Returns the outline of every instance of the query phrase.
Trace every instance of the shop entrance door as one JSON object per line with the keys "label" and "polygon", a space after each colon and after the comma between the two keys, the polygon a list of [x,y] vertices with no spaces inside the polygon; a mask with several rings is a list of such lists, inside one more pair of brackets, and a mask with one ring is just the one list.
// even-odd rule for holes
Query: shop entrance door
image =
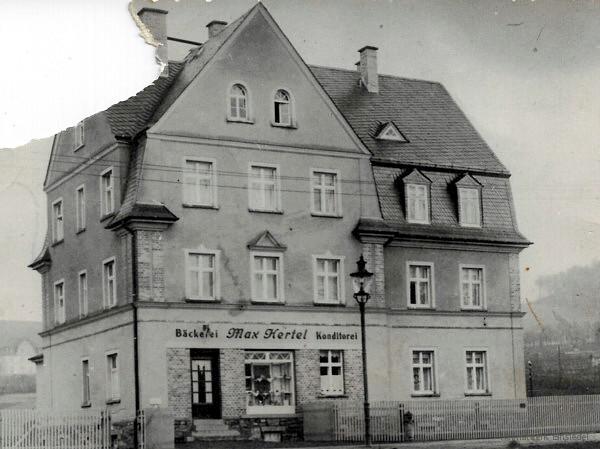
{"label": "shop entrance door", "polygon": [[221,418],[220,372],[219,371],[219,354],[218,350],[206,350],[192,349],[190,355],[191,365],[192,407],[192,415],[194,419],[216,419]]}

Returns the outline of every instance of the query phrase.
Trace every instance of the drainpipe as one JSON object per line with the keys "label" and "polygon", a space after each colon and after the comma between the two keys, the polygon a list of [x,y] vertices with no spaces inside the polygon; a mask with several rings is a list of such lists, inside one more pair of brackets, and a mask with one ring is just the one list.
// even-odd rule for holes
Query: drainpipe
{"label": "drainpipe", "polygon": [[135,420],[133,436],[134,449],[138,449],[138,421],[137,413],[140,408],[139,366],[138,349],[138,311],[137,304],[139,289],[137,275],[137,247],[136,234],[128,227],[124,225],[124,229],[131,235],[132,241],[132,281],[133,299],[132,303],[133,311],[133,332],[134,352],[133,356],[134,360],[134,387],[135,409]]}

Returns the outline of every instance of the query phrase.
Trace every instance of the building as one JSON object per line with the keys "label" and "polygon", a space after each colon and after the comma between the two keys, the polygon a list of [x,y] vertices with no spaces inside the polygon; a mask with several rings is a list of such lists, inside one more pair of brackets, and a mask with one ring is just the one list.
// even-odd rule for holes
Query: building
{"label": "building", "polygon": [[35,366],[28,360],[35,356],[39,351],[41,340],[37,334],[41,329],[41,323],[28,321],[0,320],[0,394],[5,393],[30,392],[35,391]]}
{"label": "building", "polygon": [[[349,274],[362,253],[375,274],[367,317],[369,384],[372,400],[417,398],[425,400],[479,397],[510,398],[525,396],[518,255],[529,243],[517,230],[508,172],[440,84],[378,74],[376,47],[362,47],[357,71],[306,65],[261,2],[233,23],[214,21],[208,25],[208,41],[192,50],[183,62],[172,62],[153,86],[55,136],[44,189],[48,197],[48,238],[42,253],[30,266],[42,273],[44,320],[40,405],[62,408],[107,407],[116,413],[152,406],[168,407],[178,418],[221,419],[233,427],[270,415],[293,427],[299,406],[310,402],[363,398],[358,307],[354,304]],[[138,15],[166,45],[166,13],[146,8]]]}

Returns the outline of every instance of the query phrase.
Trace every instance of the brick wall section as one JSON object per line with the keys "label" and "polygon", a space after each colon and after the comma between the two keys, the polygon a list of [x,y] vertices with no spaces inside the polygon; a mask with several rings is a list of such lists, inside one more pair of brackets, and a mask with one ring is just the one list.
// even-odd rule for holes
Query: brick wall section
{"label": "brick wall section", "polygon": [[[384,247],[382,243],[363,242],[362,245],[363,256],[367,262],[366,269],[374,273],[373,282],[371,288],[371,294],[370,305],[375,305],[379,307],[385,307],[385,286],[384,263]],[[352,266],[350,271],[354,271],[356,267]]]}
{"label": "brick wall section", "polygon": [[53,325],[53,309],[51,301],[50,291],[49,286],[49,278],[47,269],[44,270],[40,269],[39,271],[41,275],[42,281],[42,294],[41,298],[42,306],[42,315],[43,330],[50,329]]}
{"label": "brick wall section", "polygon": [[234,418],[245,414],[246,406],[244,354],[244,350],[238,349],[220,349],[220,363],[221,385],[222,407],[222,414],[223,418]]}
{"label": "brick wall section", "polygon": [[137,256],[138,278],[139,299],[143,301],[164,301],[164,271],[163,256],[162,231],[146,230],[139,230],[136,232],[137,240]]}
{"label": "brick wall section", "polygon": [[[313,349],[295,350],[295,374],[296,396],[296,405],[300,405],[317,401],[323,401],[329,398],[320,396],[319,350]],[[363,400],[362,367],[362,356],[360,350],[343,350],[344,364],[344,391],[348,400]]]}
{"label": "brick wall section", "polygon": [[190,365],[190,358],[189,349],[183,348],[167,348],[167,375],[168,397],[168,405],[176,419],[191,418],[191,388]]}
{"label": "brick wall section", "polygon": [[520,279],[519,254],[509,254],[509,269],[510,291],[510,299],[511,311],[521,311],[520,283]]}

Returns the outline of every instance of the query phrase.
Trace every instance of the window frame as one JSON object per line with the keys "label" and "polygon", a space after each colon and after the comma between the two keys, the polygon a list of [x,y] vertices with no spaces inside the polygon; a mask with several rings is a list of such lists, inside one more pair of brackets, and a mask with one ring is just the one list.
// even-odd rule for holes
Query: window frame
{"label": "window frame", "polygon": [[286,353],[290,354],[289,365],[290,363],[290,377],[289,381],[290,385],[290,405],[249,405],[246,398],[246,413],[249,415],[280,415],[295,414],[296,410],[295,372],[295,354],[293,350],[273,350],[253,349],[244,351],[244,378],[246,379],[245,371],[248,364],[253,365],[253,363],[247,363],[246,354],[249,353],[264,353],[268,355],[263,360],[257,361],[256,365],[267,365],[271,366],[274,363],[269,363],[273,360],[268,356],[272,353]]}
{"label": "window frame", "polygon": [[[285,293],[284,270],[283,254],[281,252],[250,250],[250,265],[251,287],[251,302],[256,303],[277,304],[281,304],[285,303]],[[255,257],[261,257],[278,258],[277,283],[278,292],[280,293],[276,299],[255,298],[256,287],[254,260]],[[263,294],[265,282],[263,277]]]}
{"label": "window frame", "polygon": [[[404,184],[405,212],[406,221],[411,224],[418,224],[431,225],[431,184],[424,182],[406,181]],[[409,186],[423,187],[426,195],[425,200],[426,204],[425,205],[426,216],[424,220],[411,218],[409,214],[410,209],[409,202]]]}
{"label": "window frame", "polygon": [[[256,162],[250,161],[248,167],[248,207],[250,212],[275,213],[282,213],[281,180],[280,168],[279,164]],[[256,207],[253,204],[252,196],[253,192],[252,184],[254,179],[252,171],[253,168],[260,168],[275,169],[275,179],[274,183],[275,189],[275,200],[276,204],[274,209],[260,208]],[[266,191],[264,188],[264,181],[263,184],[262,194],[266,195]],[[262,176],[260,180],[263,180]]]}
{"label": "window frame", "polygon": [[[101,172],[100,177],[100,205],[101,219],[111,215],[115,212],[115,175],[113,166],[111,166]],[[104,189],[104,182],[105,176],[110,172],[110,189]],[[110,190],[110,207],[108,210],[107,207],[105,195],[108,190]]]}
{"label": "window frame", "polygon": [[[342,198],[341,179],[340,170],[324,168],[310,168],[310,190],[311,212],[312,216],[330,217],[334,217],[338,218],[343,216],[342,205]],[[334,191],[335,213],[329,213],[317,210],[315,206],[314,191],[320,186],[321,203],[323,206],[323,198],[324,184],[315,184],[317,172],[319,174],[331,174],[335,175]]]}
{"label": "window frame", "polygon": [[[51,214],[52,220],[52,240],[53,244],[57,244],[64,241],[64,220],[64,202],[62,196],[52,202],[52,210]],[[60,222],[59,218],[55,212],[56,206],[60,203]],[[60,235],[58,234],[60,229]]]}
{"label": "window frame", "polygon": [[[84,408],[91,407],[92,403],[91,398],[91,365],[89,357],[85,357],[81,359],[81,369],[82,387],[81,394],[82,392],[81,403],[81,407]],[[85,363],[87,366],[87,379],[83,368]]]}
{"label": "window frame", "polygon": [[[271,121],[271,125],[275,127],[292,128],[296,128],[295,111],[295,104],[294,97],[289,89],[285,87],[279,87],[273,91],[272,97],[272,106]],[[277,102],[276,97],[281,90],[288,96],[288,113],[289,119],[287,123],[277,121],[275,111],[275,105],[280,102]]]}
{"label": "window frame", "polygon": [[[251,93],[246,83],[238,80],[236,80],[228,85],[225,98],[226,98],[226,120],[229,122],[234,122],[252,124],[253,122],[252,116],[251,101]],[[233,116],[232,113],[231,107],[232,89],[237,85],[241,86],[245,92],[246,106],[246,117],[244,118],[239,117],[239,101],[236,105],[238,110],[238,116]]]}
{"label": "window frame", "polygon": [[[79,310],[79,317],[82,318],[87,316],[89,312],[89,295],[87,270],[85,269],[77,273],[78,296]],[[82,293],[82,285],[81,280],[83,275],[84,276],[85,282],[85,287]]]}
{"label": "window frame", "polygon": [[[486,278],[485,267],[484,265],[470,264],[459,264],[459,282],[460,300],[461,310],[487,310]],[[464,292],[463,288],[463,269],[476,269],[481,270],[481,283],[480,292],[481,296],[480,300],[481,304],[480,306],[473,306],[471,297],[471,304],[467,305],[463,304],[463,296]],[[469,282],[470,286],[472,284]]]}
{"label": "window frame", "polygon": [[[75,200],[76,222],[76,233],[83,232],[86,228],[86,209],[87,205],[85,188],[85,184],[81,184],[76,188],[75,193]],[[81,191],[82,204],[80,204],[80,193]]]}
{"label": "window frame", "polygon": [[85,121],[83,120],[79,122],[78,122],[76,126],[75,125],[74,134],[75,137],[74,142],[74,149],[73,151],[75,152],[81,148],[85,145]]}
{"label": "window frame", "polygon": [[[121,398],[120,365],[119,350],[111,350],[105,352],[106,382],[106,404],[120,403]],[[116,372],[117,396],[113,395],[113,376]],[[112,368],[111,357],[114,356],[116,361],[116,367]]]}
{"label": "window frame", "polygon": [[[418,397],[437,397],[441,394],[439,392],[438,371],[437,367],[438,361],[438,351],[436,347],[409,347],[411,382],[411,396]],[[414,379],[413,370],[415,366],[413,358],[415,352],[423,353],[424,352],[428,352],[432,354],[432,362],[431,366],[432,370],[432,378],[433,390],[424,391],[414,390]],[[418,365],[422,368],[422,364]]]}
{"label": "window frame", "polygon": [[[463,351],[463,366],[464,384],[465,396],[492,396],[491,382],[489,370],[489,351],[487,347],[466,347]],[[469,365],[467,365],[466,357],[468,352],[480,352],[484,353],[484,360],[483,369],[484,367],[485,390],[468,390],[468,371]],[[472,368],[476,365],[471,364]]]}
{"label": "window frame", "polygon": [[[117,296],[117,278],[116,263],[116,259],[114,256],[103,260],[102,263],[102,283],[103,305],[103,309],[110,309],[116,307],[118,303]],[[108,280],[106,276],[106,265],[113,262],[112,291],[114,300],[114,304],[109,304],[107,294],[108,287],[107,282]]]}
{"label": "window frame", "polygon": [[[331,254],[329,251],[327,253],[315,255],[312,255],[313,269],[313,300],[314,304],[323,305],[345,305],[345,269],[344,265],[345,257]],[[338,299],[335,301],[320,300],[318,297],[318,281],[319,273],[317,272],[318,260],[334,260],[338,262],[337,287],[338,295]]]}
{"label": "window frame", "polygon": [[[57,326],[66,322],[66,287],[64,277],[53,283],[53,293],[54,315],[54,322]],[[62,307],[59,307],[59,303],[56,301],[60,298],[57,295],[57,286],[61,284],[62,290]]]}
{"label": "window frame", "polygon": [[[474,187],[469,187],[457,186],[458,204],[458,214],[459,224],[461,227],[472,228],[481,228],[483,225],[482,188],[473,186]],[[471,223],[465,223],[463,213],[463,191],[470,190],[477,192],[477,205],[476,209],[477,213],[478,223],[475,224]]]}
{"label": "window frame", "polygon": [[[182,180],[182,203],[184,207],[188,207],[209,208],[218,209],[218,187],[217,162],[216,158],[209,158],[190,156],[183,157],[182,168],[183,175]],[[195,162],[211,164],[211,173],[205,177],[210,177],[211,200],[210,204],[206,204],[198,202],[192,202],[188,201],[189,197],[186,199],[186,177],[190,175],[187,170],[187,162]]]}
{"label": "window frame", "polygon": [[[410,309],[435,309],[436,305],[435,298],[435,277],[434,264],[433,262],[417,261],[406,261],[406,284],[407,306]],[[429,290],[430,296],[429,300],[429,304],[425,305],[415,304],[411,304],[410,290],[411,279],[410,270],[410,266],[429,267],[430,274],[429,283],[430,283]]]}
{"label": "window frame", "polygon": [[[345,359],[344,354],[344,350],[340,349],[319,349],[318,353],[319,359],[319,368],[320,391],[320,395],[324,397],[338,397],[345,396],[345,374],[344,363]],[[330,387],[331,387],[332,369],[334,367],[340,367],[341,373],[340,377],[342,381],[341,384],[342,389],[341,392],[328,392],[323,390],[322,385],[322,380],[323,376],[320,371],[323,366],[327,367],[328,371],[327,378],[328,378]],[[339,352],[340,356],[340,363],[335,363],[331,361],[332,357],[332,352]],[[321,352],[327,352],[327,362],[323,363],[321,360]]]}
{"label": "window frame", "polygon": [[[188,301],[214,302],[221,300],[220,287],[220,258],[221,250],[207,249],[203,244],[199,248],[193,249],[184,249],[185,283],[185,299]],[[189,259],[190,255],[210,255],[214,257],[213,268],[213,297],[205,297],[192,295],[191,288],[190,270]],[[201,279],[199,284],[203,282]]]}

